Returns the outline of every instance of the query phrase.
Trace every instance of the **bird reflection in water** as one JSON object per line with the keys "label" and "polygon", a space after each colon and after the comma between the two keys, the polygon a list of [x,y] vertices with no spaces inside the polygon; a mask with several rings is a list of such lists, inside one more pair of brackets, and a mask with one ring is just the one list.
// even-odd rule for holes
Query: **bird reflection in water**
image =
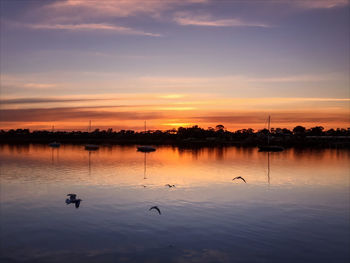
{"label": "bird reflection in water", "polygon": [[82,200],[83,199],[78,199],[76,198],[76,194],[68,194],[66,195],[70,197],[65,200],[66,204],[68,205],[72,203],[74,203],[76,208],[79,208],[80,204],[80,203]]}

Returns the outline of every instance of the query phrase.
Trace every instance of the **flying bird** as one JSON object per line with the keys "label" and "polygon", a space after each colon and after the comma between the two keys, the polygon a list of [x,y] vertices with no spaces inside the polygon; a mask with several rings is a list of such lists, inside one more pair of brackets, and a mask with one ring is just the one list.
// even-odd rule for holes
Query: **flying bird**
{"label": "flying bird", "polygon": [[240,179],[244,181],[246,184],[246,181],[243,177],[239,176],[232,179],[233,180]]}
{"label": "flying bird", "polygon": [[78,195],[74,194],[68,194],[66,195],[70,197],[65,200],[65,201],[67,205],[73,203],[74,203],[76,208],[79,208],[80,204],[80,201],[81,203],[82,199],[76,199],[76,196]]}
{"label": "flying bird", "polygon": [[175,185],[166,184],[165,186],[168,186],[170,188],[175,187]]}
{"label": "flying bird", "polygon": [[160,215],[161,215],[161,212],[159,208],[157,207],[159,206],[154,206],[150,208],[149,211],[151,211],[153,209],[157,210]]}
{"label": "flying bird", "polygon": [[69,196],[70,201],[76,200],[76,194],[67,194],[67,196]]}
{"label": "flying bird", "polygon": [[77,208],[79,208],[80,204],[80,202],[83,200],[80,199],[78,199],[74,201],[76,209]]}

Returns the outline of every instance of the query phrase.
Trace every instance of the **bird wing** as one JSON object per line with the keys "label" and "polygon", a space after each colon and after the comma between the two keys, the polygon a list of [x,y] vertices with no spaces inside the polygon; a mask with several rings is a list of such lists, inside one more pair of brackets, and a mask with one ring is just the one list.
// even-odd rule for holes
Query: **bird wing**
{"label": "bird wing", "polygon": [[245,179],[241,177],[240,179],[242,179],[246,184],[246,180]]}
{"label": "bird wing", "polygon": [[160,215],[161,213],[160,209],[156,206],[151,207],[149,210],[156,209]]}
{"label": "bird wing", "polygon": [[75,203],[75,207],[78,208],[79,208],[80,204],[80,201],[82,200],[76,200],[78,201],[74,202]]}

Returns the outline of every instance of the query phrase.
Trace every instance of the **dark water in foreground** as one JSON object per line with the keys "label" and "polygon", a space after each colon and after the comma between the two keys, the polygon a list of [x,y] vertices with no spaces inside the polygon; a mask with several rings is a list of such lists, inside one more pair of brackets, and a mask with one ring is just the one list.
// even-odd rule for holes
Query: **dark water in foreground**
{"label": "dark water in foreground", "polygon": [[[319,262],[348,262],[350,239],[349,206],[349,172],[350,150],[309,150],[299,151],[291,149],[280,153],[259,153],[256,148],[246,149],[233,147],[195,150],[182,150],[170,147],[159,147],[156,152],[145,154],[137,152],[135,147],[102,147],[96,152],[85,151],[83,146],[62,145],[58,150],[44,146],[13,146],[1,145],[0,149],[1,169],[1,262]],[[77,210],[73,204],[67,205],[65,199],[67,193],[75,193],[83,200]],[[148,209],[155,204],[160,208],[162,215]],[[242,176],[247,182],[232,180],[235,176]],[[167,183],[176,184],[174,188],[165,187]]]}

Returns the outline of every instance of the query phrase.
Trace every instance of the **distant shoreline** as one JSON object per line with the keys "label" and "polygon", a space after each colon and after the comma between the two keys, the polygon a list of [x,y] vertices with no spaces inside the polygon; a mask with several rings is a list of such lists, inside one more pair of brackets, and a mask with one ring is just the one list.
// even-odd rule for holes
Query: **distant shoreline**
{"label": "distant shoreline", "polygon": [[[176,134],[167,136],[157,136],[153,134],[118,135],[112,134],[101,136],[91,133],[85,133],[72,135],[71,133],[60,133],[37,134],[33,133],[27,134],[0,134],[0,144],[48,144],[54,142],[58,142],[62,144],[71,144],[82,145],[86,144],[109,145],[166,145],[184,147],[221,147],[228,146],[251,147],[256,147],[260,145],[266,144],[266,136],[261,136],[254,134],[244,136],[220,137],[207,137],[203,138],[189,137],[181,137]],[[284,135],[276,136],[270,135],[270,144],[282,146],[286,148],[296,147],[299,148],[346,148],[350,149],[350,136],[329,136],[325,135],[315,136],[306,136],[294,135],[282,136]]]}

